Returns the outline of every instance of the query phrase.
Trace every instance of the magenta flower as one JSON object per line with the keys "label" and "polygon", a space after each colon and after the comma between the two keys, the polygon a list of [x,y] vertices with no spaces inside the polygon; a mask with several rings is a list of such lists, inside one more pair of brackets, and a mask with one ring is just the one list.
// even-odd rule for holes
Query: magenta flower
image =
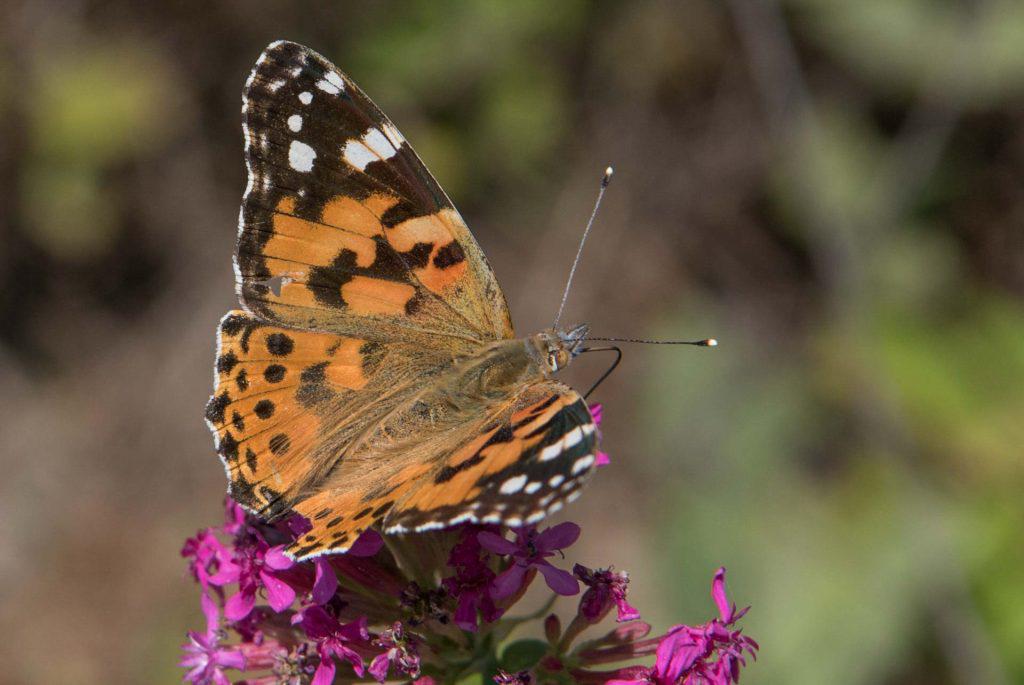
{"label": "magenta flower", "polygon": [[307,637],[315,642],[320,661],[310,685],[329,685],[333,683],[336,669],[335,658],[347,661],[358,676],[363,676],[365,667],[362,657],[351,647],[350,643],[366,642],[369,638],[366,617],[344,624],[340,622],[321,607],[313,605],[292,617],[292,623],[301,627]]}
{"label": "magenta flower", "polygon": [[394,666],[397,671],[414,679],[418,677],[420,672],[420,660],[413,637],[406,634],[403,630],[401,622],[395,622],[392,627],[382,631],[372,644],[385,648],[385,652],[375,657],[367,670],[373,678],[382,683],[386,680],[390,668]]}
{"label": "magenta flower", "polygon": [[730,630],[730,626],[746,614],[746,608],[738,613],[728,600],[725,588],[725,567],[716,572],[712,586],[712,594],[721,616],[700,627],[677,625],[669,629],[657,645],[655,666],[637,671],[627,679],[611,679],[606,685],[674,685],[681,682],[685,685],[730,685],[739,681],[739,668],[746,665],[744,651],[754,658],[759,647],[754,640],[742,635],[740,630]]}
{"label": "magenta flower", "polygon": [[549,528],[539,535],[533,526],[516,529],[517,540],[513,543],[500,535],[487,531],[480,532],[477,537],[484,549],[500,555],[510,555],[513,563],[495,579],[492,589],[492,595],[496,601],[507,598],[515,594],[522,588],[527,572],[533,568],[541,573],[550,589],[561,595],[573,595],[579,592],[579,583],[569,572],[555,567],[546,560],[559,551],[572,545],[580,536],[580,527],[574,523],[565,522]]}
{"label": "magenta flower", "polygon": [[246,528],[247,520],[245,510],[229,497],[225,499],[225,522],[223,528],[224,532],[230,535],[237,535]]}
{"label": "magenta flower", "polygon": [[614,604],[617,610],[617,622],[633,621],[641,617],[639,611],[629,604],[626,597],[629,578],[626,572],[615,572],[610,569],[592,570],[577,563],[573,570],[574,575],[584,584],[588,586],[580,601],[579,612],[589,623],[595,623],[603,619]]}
{"label": "magenta flower", "polygon": [[[603,406],[599,402],[589,406],[590,413],[598,430],[598,435],[600,438],[600,427],[603,415]],[[595,463],[598,467],[607,465],[611,462],[608,454],[598,449],[595,455]]]}
{"label": "magenta flower", "polygon": [[230,685],[230,680],[223,674],[223,669],[230,668],[240,670],[245,668],[245,658],[240,650],[220,647],[219,612],[213,600],[205,592],[201,596],[202,609],[207,621],[207,628],[204,635],[193,631],[188,632],[189,643],[183,647],[185,654],[179,664],[189,670],[183,680],[199,685]]}
{"label": "magenta flower", "polygon": [[206,591],[210,584],[217,585],[222,585],[227,582],[232,568],[231,559],[232,553],[217,537],[212,529],[206,529],[198,532],[195,537],[187,539],[181,550],[181,556],[189,560],[189,571]]}
{"label": "magenta flower", "polygon": [[237,545],[231,566],[223,575],[219,584],[238,582],[239,591],[227,599],[224,609],[226,618],[235,621],[244,619],[253,609],[257,592],[261,587],[265,590],[268,603],[274,611],[280,612],[289,607],[294,602],[296,593],[281,573],[293,567],[294,562],[283,553],[284,545],[270,547],[264,540],[254,537],[246,543]]}
{"label": "magenta flower", "polygon": [[455,575],[443,579],[442,584],[451,596],[457,599],[457,605],[454,617],[455,624],[464,630],[475,632],[478,626],[477,611],[481,612],[485,621],[492,622],[498,619],[502,613],[495,605],[490,595],[489,590],[496,575],[481,557],[482,548],[478,536],[484,534],[474,527],[467,527],[462,540],[453,547],[447,563],[456,570]]}

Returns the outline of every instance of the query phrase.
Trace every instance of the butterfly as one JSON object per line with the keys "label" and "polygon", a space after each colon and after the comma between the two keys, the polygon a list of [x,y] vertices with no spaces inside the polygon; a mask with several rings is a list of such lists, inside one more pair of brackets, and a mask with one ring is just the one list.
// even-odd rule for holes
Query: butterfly
{"label": "butterfly", "polygon": [[241,208],[234,262],[240,308],[225,315],[218,326],[214,392],[205,412],[227,475],[230,496],[246,510],[272,521],[294,511],[308,518],[313,527],[285,550],[295,560],[344,551],[371,525],[389,533],[424,531],[470,521],[518,526],[536,523],[575,499],[595,470],[598,431],[584,397],[553,377],[582,351],[586,325],[516,338],[505,298],[485,257],[459,213],[392,122],[348,77],[315,51],[291,42],[277,41],[263,51],[245,85],[242,111],[248,181]]}

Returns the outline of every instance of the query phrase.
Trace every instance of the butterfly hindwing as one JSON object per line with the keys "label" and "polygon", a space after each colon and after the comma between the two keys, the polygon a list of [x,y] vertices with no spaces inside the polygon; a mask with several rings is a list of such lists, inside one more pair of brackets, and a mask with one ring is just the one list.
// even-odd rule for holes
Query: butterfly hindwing
{"label": "butterfly hindwing", "polygon": [[227,471],[232,497],[249,510],[269,518],[280,515],[315,492],[318,484],[347,457],[347,448],[406,395],[415,391],[416,382],[440,362],[412,354],[409,346],[280,327],[261,321],[240,310],[225,315],[219,327],[214,393],[207,406],[206,418],[216,437],[218,450]]}
{"label": "butterfly hindwing", "polygon": [[514,526],[534,523],[562,508],[565,502],[573,500],[594,469],[596,457],[596,426],[584,400],[571,388],[553,381],[544,381],[527,388],[498,414],[499,418],[484,431],[452,452],[436,465],[422,486],[397,503],[384,522],[385,529],[391,532],[429,530],[464,521],[504,524]]}
{"label": "butterfly hindwing", "polygon": [[236,259],[239,295],[246,308],[260,317],[290,326],[379,339],[405,339],[435,345],[447,338],[478,341],[511,337],[512,330],[505,299],[483,254],[461,217],[401,134],[353,82],[317,53],[293,43],[280,41],[269,46],[258,61],[242,96],[249,185],[242,206]]}

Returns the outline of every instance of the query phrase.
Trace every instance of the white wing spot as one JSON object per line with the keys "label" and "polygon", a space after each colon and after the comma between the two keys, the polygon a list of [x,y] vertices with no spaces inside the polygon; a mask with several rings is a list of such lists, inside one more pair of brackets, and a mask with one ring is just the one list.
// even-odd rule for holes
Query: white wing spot
{"label": "white wing spot", "polygon": [[384,134],[396,149],[400,147],[405,141],[404,137],[392,123],[388,122],[381,128]]}
{"label": "white wing spot", "polygon": [[306,91],[302,91],[298,96],[300,102],[304,105],[309,105],[312,101],[313,97],[312,93]]}
{"label": "white wing spot", "polygon": [[558,474],[549,479],[548,483],[552,488],[559,486],[565,479],[564,475]]}
{"label": "white wing spot", "polygon": [[287,124],[289,128],[292,132],[298,132],[301,130],[303,123],[302,116],[295,114],[290,116],[287,120]]}
{"label": "white wing spot", "polygon": [[562,509],[564,505],[562,502],[555,502],[549,506],[547,510],[548,514],[552,514]]}
{"label": "white wing spot", "polygon": [[571,493],[567,496],[566,501],[567,503],[571,503],[577,500],[581,496],[582,492],[578,490]]}
{"label": "white wing spot", "polygon": [[527,475],[520,475],[508,479],[499,487],[499,492],[503,494],[513,494],[519,492],[527,482]]}
{"label": "white wing spot", "polygon": [[568,449],[578,443],[583,439],[583,430],[578,426],[566,434],[563,439],[564,448]]}
{"label": "white wing spot", "polygon": [[326,80],[332,84],[340,90],[345,90],[345,83],[339,74],[333,71],[329,71],[326,75]]}
{"label": "white wing spot", "polygon": [[562,453],[563,449],[561,441],[542,449],[540,456],[540,461],[548,461],[553,459]]}
{"label": "white wing spot", "polygon": [[380,159],[385,160],[395,155],[397,151],[388,138],[379,130],[375,128],[371,128],[363,137],[363,144],[367,147],[375,152]]}
{"label": "white wing spot", "polygon": [[592,455],[587,455],[576,460],[571,471],[572,475],[576,475],[590,467],[594,462],[596,458]]}
{"label": "white wing spot", "polygon": [[294,140],[291,144],[289,150],[289,163],[291,167],[297,171],[303,172],[307,172],[311,171],[316,154],[315,150],[307,144]]}
{"label": "white wing spot", "polygon": [[344,81],[336,72],[330,71],[325,74],[325,78],[317,82],[316,86],[323,91],[333,95],[339,94],[345,87]]}
{"label": "white wing spot", "polygon": [[370,163],[378,159],[374,153],[359,141],[353,140],[348,140],[342,148],[342,153],[344,158],[347,163],[361,171],[365,170]]}
{"label": "white wing spot", "polygon": [[270,92],[275,92],[281,88],[285,84],[285,80],[276,80],[270,83],[266,86]]}
{"label": "white wing spot", "polygon": [[542,483],[538,481],[528,483],[523,490],[528,494],[532,494],[539,490],[542,484]]}
{"label": "white wing spot", "polygon": [[526,524],[532,524],[538,522],[545,517],[545,512],[536,512],[526,517]]}
{"label": "white wing spot", "polygon": [[511,527],[517,527],[522,525],[522,519],[518,517],[512,517],[505,520],[505,525]]}

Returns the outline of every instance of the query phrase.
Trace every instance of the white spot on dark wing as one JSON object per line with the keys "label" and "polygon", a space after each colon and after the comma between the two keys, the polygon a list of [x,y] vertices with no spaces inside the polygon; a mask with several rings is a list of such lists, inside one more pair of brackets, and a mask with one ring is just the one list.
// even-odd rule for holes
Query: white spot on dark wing
{"label": "white spot on dark wing", "polygon": [[276,80],[268,83],[267,87],[270,92],[275,92],[281,88],[285,84],[285,80]]}
{"label": "white spot on dark wing", "polygon": [[538,481],[534,481],[527,484],[524,489],[524,492],[528,494],[532,494],[539,490],[542,484],[542,483]]}
{"label": "white spot on dark wing", "polygon": [[545,512],[535,512],[527,517],[525,520],[527,524],[531,524],[541,521],[545,516]]}
{"label": "white spot on dark wing", "polygon": [[307,144],[300,141],[294,140],[291,144],[289,150],[289,163],[291,167],[297,171],[303,172],[307,172],[311,171],[316,154],[315,150]]}
{"label": "white spot on dark wing", "polygon": [[575,461],[571,470],[572,475],[576,475],[584,471],[594,463],[595,459],[594,455],[587,455],[580,458]]}
{"label": "white spot on dark wing", "polygon": [[559,474],[555,474],[557,475],[551,477],[548,482],[551,487],[558,487],[565,479],[564,475]]}
{"label": "white spot on dark wing", "polygon": [[522,525],[522,519],[518,517],[511,517],[505,520],[505,525],[512,527],[517,527]]}
{"label": "white spot on dark wing", "polygon": [[385,160],[395,155],[397,151],[388,138],[379,130],[375,128],[371,128],[363,137],[363,144],[374,152],[380,159]]}
{"label": "white spot on dark wing", "polygon": [[344,89],[345,85],[343,80],[336,72],[329,71],[325,74],[325,78],[316,83],[316,87],[323,91],[333,95],[337,95]]}
{"label": "white spot on dark wing", "polygon": [[581,496],[582,492],[578,490],[571,493],[567,496],[566,501],[567,503],[571,503],[577,500]]}
{"label": "white spot on dark wing", "polygon": [[562,441],[565,449],[570,448],[581,441],[583,438],[583,432],[579,426],[565,434]]}
{"label": "white spot on dark wing", "polygon": [[344,80],[340,76],[339,74],[333,71],[329,71],[326,75],[326,79],[340,90],[344,90],[345,86]]}
{"label": "white spot on dark wing", "polygon": [[541,452],[540,457],[540,461],[548,461],[554,459],[563,452],[563,447],[561,441],[544,448]]}
{"label": "white spot on dark wing", "polygon": [[359,141],[355,140],[348,140],[342,148],[342,153],[343,157],[347,163],[361,171],[365,170],[368,164],[378,159],[374,153]]}
{"label": "white spot on dark wing", "polygon": [[499,492],[503,494],[513,494],[519,492],[525,484],[527,480],[527,475],[519,475],[508,479],[499,487]]}
{"label": "white spot on dark wing", "polygon": [[547,510],[548,514],[552,514],[562,509],[564,505],[562,502],[555,502],[549,506]]}
{"label": "white spot on dark wing", "polygon": [[287,120],[287,124],[289,128],[292,132],[298,132],[301,130],[303,123],[302,116],[295,114],[290,116]]}
{"label": "white spot on dark wing", "polygon": [[382,132],[396,149],[400,147],[405,141],[404,137],[392,123],[388,122],[382,126]]}
{"label": "white spot on dark wing", "polygon": [[313,97],[312,93],[306,91],[302,91],[298,96],[300,102],[304,105],[309,105],[312,101]]}

